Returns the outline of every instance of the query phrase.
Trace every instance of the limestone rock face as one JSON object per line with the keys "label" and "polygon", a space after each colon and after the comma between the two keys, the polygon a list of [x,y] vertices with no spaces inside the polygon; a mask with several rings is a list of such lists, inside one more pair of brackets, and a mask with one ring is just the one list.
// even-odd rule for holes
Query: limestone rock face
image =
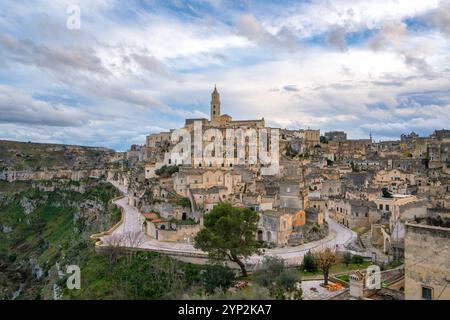
{"label": "limestone rock face", "polygon": [[22,207],[24,211],[27,215],[34,211],[36,204],[32,200],[25,197],[23,197],[20,202],[20,204]]}

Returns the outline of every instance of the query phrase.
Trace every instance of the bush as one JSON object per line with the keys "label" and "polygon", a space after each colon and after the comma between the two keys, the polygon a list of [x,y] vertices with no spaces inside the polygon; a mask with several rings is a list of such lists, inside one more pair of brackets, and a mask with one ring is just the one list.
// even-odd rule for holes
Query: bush
{"label": "bush", "polygon": [[[296,284],[301,281],[298,272],[298,271],[286,268],[283,259],[276,257],[265,257],[261,266],[253,274],[254,281],[259,285],[268,289],[272,297],[276,299],[286,299],[290,293],[296,292]],[[296,298],[302,293],[297,292]]]}
{"label": "bush", "polygon": [[179,170],[179,166],[169,166],[163,165],[162,167],[156,170],[155,169],[155,174],[159,176],[168,177],[169,177],[174,173],[178,172]]}
{"label": "bush", "polygon": [[191,207],[191,203],[189,198],[183,197],[184,198],[180,198],[177,203],[179,205],[186,208],[190,208]]}
{"label": "bush", "polygon": [[382,196],[385,198],[392,198],[392,194],[388,191],[388,189],[384,187],[383,189],[382,187]]}
{"label": "bush", "polygon": [[295,289],[295,285],[299,280],[298,271],[297,271],[293,269],[286,269],[278,276],[277,283],[279,286],[285,290],[289,291],[293,291]]}
{"label": "bush", "polygon": [[280,258],[276,257],[265,256],[261,265],[258,269],[253,272],[253,278],[256,283],[264,287],[268,287],[272,286],[275,281],[285,269],[284,260]]}
{"label": "bush", "polygon": [[308,251],[304,256],[303,263],[302,261],[301,268],[302,270],[308,272],[316,272],[317,270],[317,266],[315,262],[313,254],[312,255],[311,251]]}
{"label": "bush", "polygon": [[343,253],[343,262],[347,267],[352,261],[352,256],[350,252],[347,251]]}
{"label": "bush", "polygon": [[204,284],[206,292],[212,294],[218,289],[225,292],[232,286],[235,280],[235,273],[230,268],[220,265],[208,265],[205,270],[203,275],[204,279]]}
{"label": "bush", "polygon": [[364,258],[362,256],[358,255],[354,255],[352,258],[353,265],[354,264],[362,264],[364,262]]}

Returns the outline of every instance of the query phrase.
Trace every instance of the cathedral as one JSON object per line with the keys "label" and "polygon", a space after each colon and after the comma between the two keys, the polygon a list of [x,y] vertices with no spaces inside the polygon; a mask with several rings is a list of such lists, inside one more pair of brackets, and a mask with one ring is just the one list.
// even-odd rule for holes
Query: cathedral
{"label": "cathedral", "polygon": [[204,118],[196,119],[186,119],[185,128],[188,130],[192,128],[194,121],[201,121],[203,126],[205,129],[212,128],[222,128],[247,129],[251,128],[256,129],[265,128],[265,121],[263,117],[259,120],[234,120],[230,115],[226,114],[221,115],[221,109],[220,94],[215,86],[213,91],[211,95],[210,112],[210,120]]}

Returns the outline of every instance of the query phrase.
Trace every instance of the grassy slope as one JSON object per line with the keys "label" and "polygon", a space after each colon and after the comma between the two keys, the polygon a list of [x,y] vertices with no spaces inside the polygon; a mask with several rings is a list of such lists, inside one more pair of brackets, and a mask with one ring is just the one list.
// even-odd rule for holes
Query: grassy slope
{"label": "grassy slope", "polygon": [[[22,283],[22,292],[18,299],[53,299],[53,285],[57,284],[62,289],[63,299],[158,299],[181,298],[184,293],[200,283],[200,267],[182,262],[152,253],[109,252],[101,254],[95,252],[93,244],[89,238],[90,234],[107,229],[120,219],[120,210],[109,202],[118,192],[108,183],[89,188],[84,194],[60,189],[53,192],[41,192],[31,188],[31,184],[18,183],[16,192],[12,192],[14,184],[0,183],[0,194],[8,192],[8,200],[0,201],[0,226],[5,225],[13,228],[13,232],[6,234],[0,231],[0,298],[11,298],[13,292],[17,291]],[[66,265],[75,264],[81,267],[81,290],[68,290],[65,285],[66,277],[58,278],[55,266],[57,261],[64,272]],[[105,206],[96,216],[89,216],[79,220],[74,219],[75,213],[80,211],[77,205],[96,199]],[[32,273],[28,264],[30,258],[35,259],[46,275],[39,281]],[[22,197],[40,202],[34,211],[27,215],[20,204]]]}
{"label": "grassy slope", "polygon": [[[103,184],[93,187],[83,194],[67,190],[60,190],[52,192],[43,192],[31,188],[31,183],[26,190],[6,191],[16,184],[1,182],[0,187],[2,191],[3,200],[0,204],[0,224],[13,228],[11,233],[0,232],[0,297],[5,298],[10,297],[11,291],[17,291],[20,283],[25,284],[21,298],[50,298],[49,293],[52,282],[47,276],[39,282],[32,276],[29,264],[30,259],[34,259],[45,272],[52,271],[56,263],[82,263],[93,249],[89,239],[90,232],[98,232],[102,226],[98,223],[100,219],[87,213],[79,219],[74,218],[75,213],[84,211],[77,206],[89,200],[102,204],[101,216],[102,224],[111,225],[120,218],[120,210],[107,201],[118,194],[116,189],[108,184]],[[19,202],[25,197],[37,203],[35,210],[27,216]],[[18,184],[23,190],[24,182]]]}

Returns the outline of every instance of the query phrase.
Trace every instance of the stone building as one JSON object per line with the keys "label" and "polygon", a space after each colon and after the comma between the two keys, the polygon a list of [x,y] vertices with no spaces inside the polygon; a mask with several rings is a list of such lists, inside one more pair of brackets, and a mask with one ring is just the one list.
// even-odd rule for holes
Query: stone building
{"label": "stone building", "polygon": [[425,217],[427,213],[427,201],[423,199],[419,199],[415,196],[394,195],[390,198],[380,197],[374,200],[378,209],[383,216],[388,215],[388,227],[380,227],[372,231],[372,237],[374,238],[383,239],[383,251],[386,253],[394,253],[399,256],[399,255],[403,254],[404,248],[405,226],[405,222],[412,221],[416,219]]}
{"label": "stone building", "polygon": [[293,226],[293,222],[301,223],[305,220],[300,215],[305,215],[304,211],[300,211],[296,212],[292,210],[268,210],[260,213],[260,219],[258,225],[257,240],[262,241],[280,246],[287,245]]}
{"label": "stone building", "polygon": [[343,131],[329,131],[331,132],[326,132],[324,135],[327,141],[336,141],[338,142],[347,140],[347,134]]}
{"label": "stone building", "polygon": [[322,189],[321,193],[322,197],[326,198],[331,197],[336,197],[340,196],[344,194],[344,189],[342,182],[339,180],[324,180],[322,183]]}
{"label": "stone building", "polygon": [[151,134],[146,137],[146,147],[149,148],[160,148],[164,143],[169,144],[171,140],[171,132],[159,132],[161,133],[157,133]]}
{"label": "stone building", "polygon": [[412,300],[450,300],[450,228],[418,224],[410,224],[406,224],[405,249],[405,299]]}
{"label": "stone building", "polygon": [[306,204],[308,197],[304,190],[300,187],[298,182],[289,180],[287,181],[281,181],[279,184],[279,190],[280,208],[284,209],[285,208],[290,209],[303,210],[307,206]]}
{"label": "stone building", "polygon": [[331,218],[349,228],[370,227],[371,223],[375,222],[380,218],[380,214],[376,207],[375,203],[371,201],[358,200],[346,199],[328,199],[327,205]]}
{"label": "stone building", "polygon": [[237,192],[244,186],[241,175],[235,171],[227,171],[214,168],[188,168],[182,167],[178,173],[173,174],[173,190],[180,195],[185,197],[189,196],[189,189],[208,189],[214,187],[225,187],[227,195]]}

